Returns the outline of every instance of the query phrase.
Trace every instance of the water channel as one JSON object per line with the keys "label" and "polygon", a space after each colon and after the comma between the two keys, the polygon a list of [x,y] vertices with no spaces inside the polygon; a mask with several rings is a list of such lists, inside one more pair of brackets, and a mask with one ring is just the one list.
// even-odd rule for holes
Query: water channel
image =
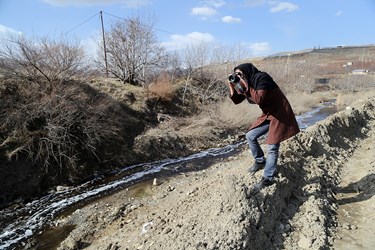
{"label": "water channel", "polygon": [[[129,187],[139,182],[160,176],[165,176],[207,168],[212,164],[237,153],[245,147],[246,143],[244,141],[220,148],[213,148],[185,157],[174,159],[169,159],[130,166],[123,169],[108,176],[100,176],[84,184],[47,195],[18,208],[6,208],[0,211],[0,218],[10,222],[5,227],[0,229],[0,249],[15,249],[29,238],[34,236],[49,226],[53,223],[54,218],[67,209],[82,206],[90,200],[100,198],[117,190]],[[324,102],[324,103],[310,111],[297,117],[298,124],[302,130],[326,118],[339,110],[334,104],[334,101]]]}

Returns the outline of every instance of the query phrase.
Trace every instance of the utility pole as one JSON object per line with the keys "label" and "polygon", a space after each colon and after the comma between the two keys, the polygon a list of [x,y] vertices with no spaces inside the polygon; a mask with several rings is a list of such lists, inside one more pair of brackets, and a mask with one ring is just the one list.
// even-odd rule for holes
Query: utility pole
{"label": "utility pole", "polygon": [[104,51],[104,55],[105,65],[106,73],[107,79],[109,75],[108,74],[108,69],[107,56],[107,52],[105,40],[104,26],[103,21],[102,11],[100,11],[100,15],[102,30],[103,45]]}

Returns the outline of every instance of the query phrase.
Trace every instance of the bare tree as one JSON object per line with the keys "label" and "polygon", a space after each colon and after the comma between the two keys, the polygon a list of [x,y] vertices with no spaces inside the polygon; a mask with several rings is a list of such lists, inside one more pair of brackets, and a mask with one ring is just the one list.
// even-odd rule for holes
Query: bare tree
{"label": "bare tree", "polygon": [[[111,74],[125,83],[141,85],[147,82],[149,76],[154,74],[159,69],[165,67],[166,55],[164,48],[159,44],[153,31],[153,22],[146,23],[142,23],[140,16],[125,20],[115,22],[111,27],[110,31],[105,34],[107,54],[108,69]],[[98,45],[103,49],[103,44]],[[98,64],[103,67],[102,63]]]}
{"label": "bare tree", "polygon": [[[243,56],[247,55],[246,50],[240,46],[230,47],[210,42],[201,42],[188,46],[184,51],[184,64],[187,68],[185,82],[185,92],[188,90],[198,97],[203,102],[207,102],[220,96],[224,96],[227,91],[227,88],[225,83],[229,72],[231,71],[240,58],[244,58]],[[236,61],[232,59],[236,57]]]}
{"label": "bare tree", "polygon": [[70,42],[63,40],[58,41],[53,39],[45,38],[28,39],[22,36],[12,37],[2,44],[2,48],[0,48],[0,56],[2,59],[0,62],[3,74],[9,76],[13,75],[34,79],[44,79],[49,82],[53,82],[57,80],[68,80],[77,77],[81,77],[86,75],[88,71],[88,67],[85,63],[85,54],[83,48],[76,43]]}
{"label": "bare tree", "polygon": [[169,72],[170,72],[171,77],[171,81],[174,82],[175,78],[181,76],[183,72],[181,58],[179,54],[175,51],[173,51],[168,53],[166,66],[167,68],[165,69]]}

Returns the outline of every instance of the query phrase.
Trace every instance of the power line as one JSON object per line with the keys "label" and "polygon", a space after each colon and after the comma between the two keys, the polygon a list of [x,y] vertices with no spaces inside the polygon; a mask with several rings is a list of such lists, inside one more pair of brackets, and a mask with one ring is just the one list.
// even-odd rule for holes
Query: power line
{"label": "power line", "polygon": [[[127,21],[131,21],[130,19],[124,18],[108,13],[103,11],[103,13],[113,17]],[[175,35],[175,33],[164,30],[154,27],[152,28],[158,30],[159,30],[159,31],[174,35]]]}
{"label": "power line", "polygon": [[[103,13],[109,16],[130,22],[131,20],[127,18],[125,18],[112,14],[108,13],[104,11],[101,11],[96,13],[92,16],[76,26],[64,33],[62,34],[65,35],[69,33],[83,25],[98,15],[100,19],[100,13]],[[153,26],[152,29],[172,35],[177,35],[179,34],[162,29],[158,28]],[[201,41],[205,41],[200,39],[190,37],[186,37],[192,40]],[[143,24],[142,24],[140,25],[147,26]]]}
{"label": "power line", "polygon": [[[158,28],[153,26],[152,29],[156,30],[169,34],[174,35],[178,35],[178,34],[168,31]],[[129,19],[120,17],[103,11],[104,14],[120,19],[130,22],[131,20]],[[186,38],[193,40],[198,41],[204,42],[203,41],[205,40],[189,37]],[[141,25],[146,26],[146,25],[141,24]]]}
{"label": "power line", "polygon": [[89,21],[96,16],[98,16],[100,12],[97,13],[81,23],[73,28],[64,33],[64,35],[65,35],[81,26]]}

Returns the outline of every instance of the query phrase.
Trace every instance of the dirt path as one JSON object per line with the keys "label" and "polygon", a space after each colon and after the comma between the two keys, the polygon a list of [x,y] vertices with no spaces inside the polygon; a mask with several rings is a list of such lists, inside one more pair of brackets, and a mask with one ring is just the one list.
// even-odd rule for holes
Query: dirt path
{"label": "dirt path", "polygon": [[[45,249],[71,250],[76,249],[152,249],[156,250],[195,249],[347,249],[374,249],[374,226],[373,217],[374,209],[375,175],[374,168],[375,112],[374,99],[360,102],[355,108],[342,111],[306,130],[281,145],[278,180],[276,184],[262,190],[254,196],[248,196],[250,188],[262,177],[262,170],[252,176],[246,172],[252,162],[247,149],[235,156],[213,165],[205,170],[176,175],[167,179],[160,179],[139,184],[127,190],[123,190],[91,203],[86,206],[58,219],[55,223],[57,229],[70,228],[62,243]],[[27,249],[44,249],[36,242],[29,242]]]}
{"label": "dirt path", "polygon": [[342,179],[338,189],[337,200],[339,205],[338,214],[339,225],[335,242],[334,249],[375,249],[375,172],[375,131],[373,130],[367,134],[369,137],[364,140],[359,147],[355,150],[353,155],[343,167],[343,171],[341,175]]}

